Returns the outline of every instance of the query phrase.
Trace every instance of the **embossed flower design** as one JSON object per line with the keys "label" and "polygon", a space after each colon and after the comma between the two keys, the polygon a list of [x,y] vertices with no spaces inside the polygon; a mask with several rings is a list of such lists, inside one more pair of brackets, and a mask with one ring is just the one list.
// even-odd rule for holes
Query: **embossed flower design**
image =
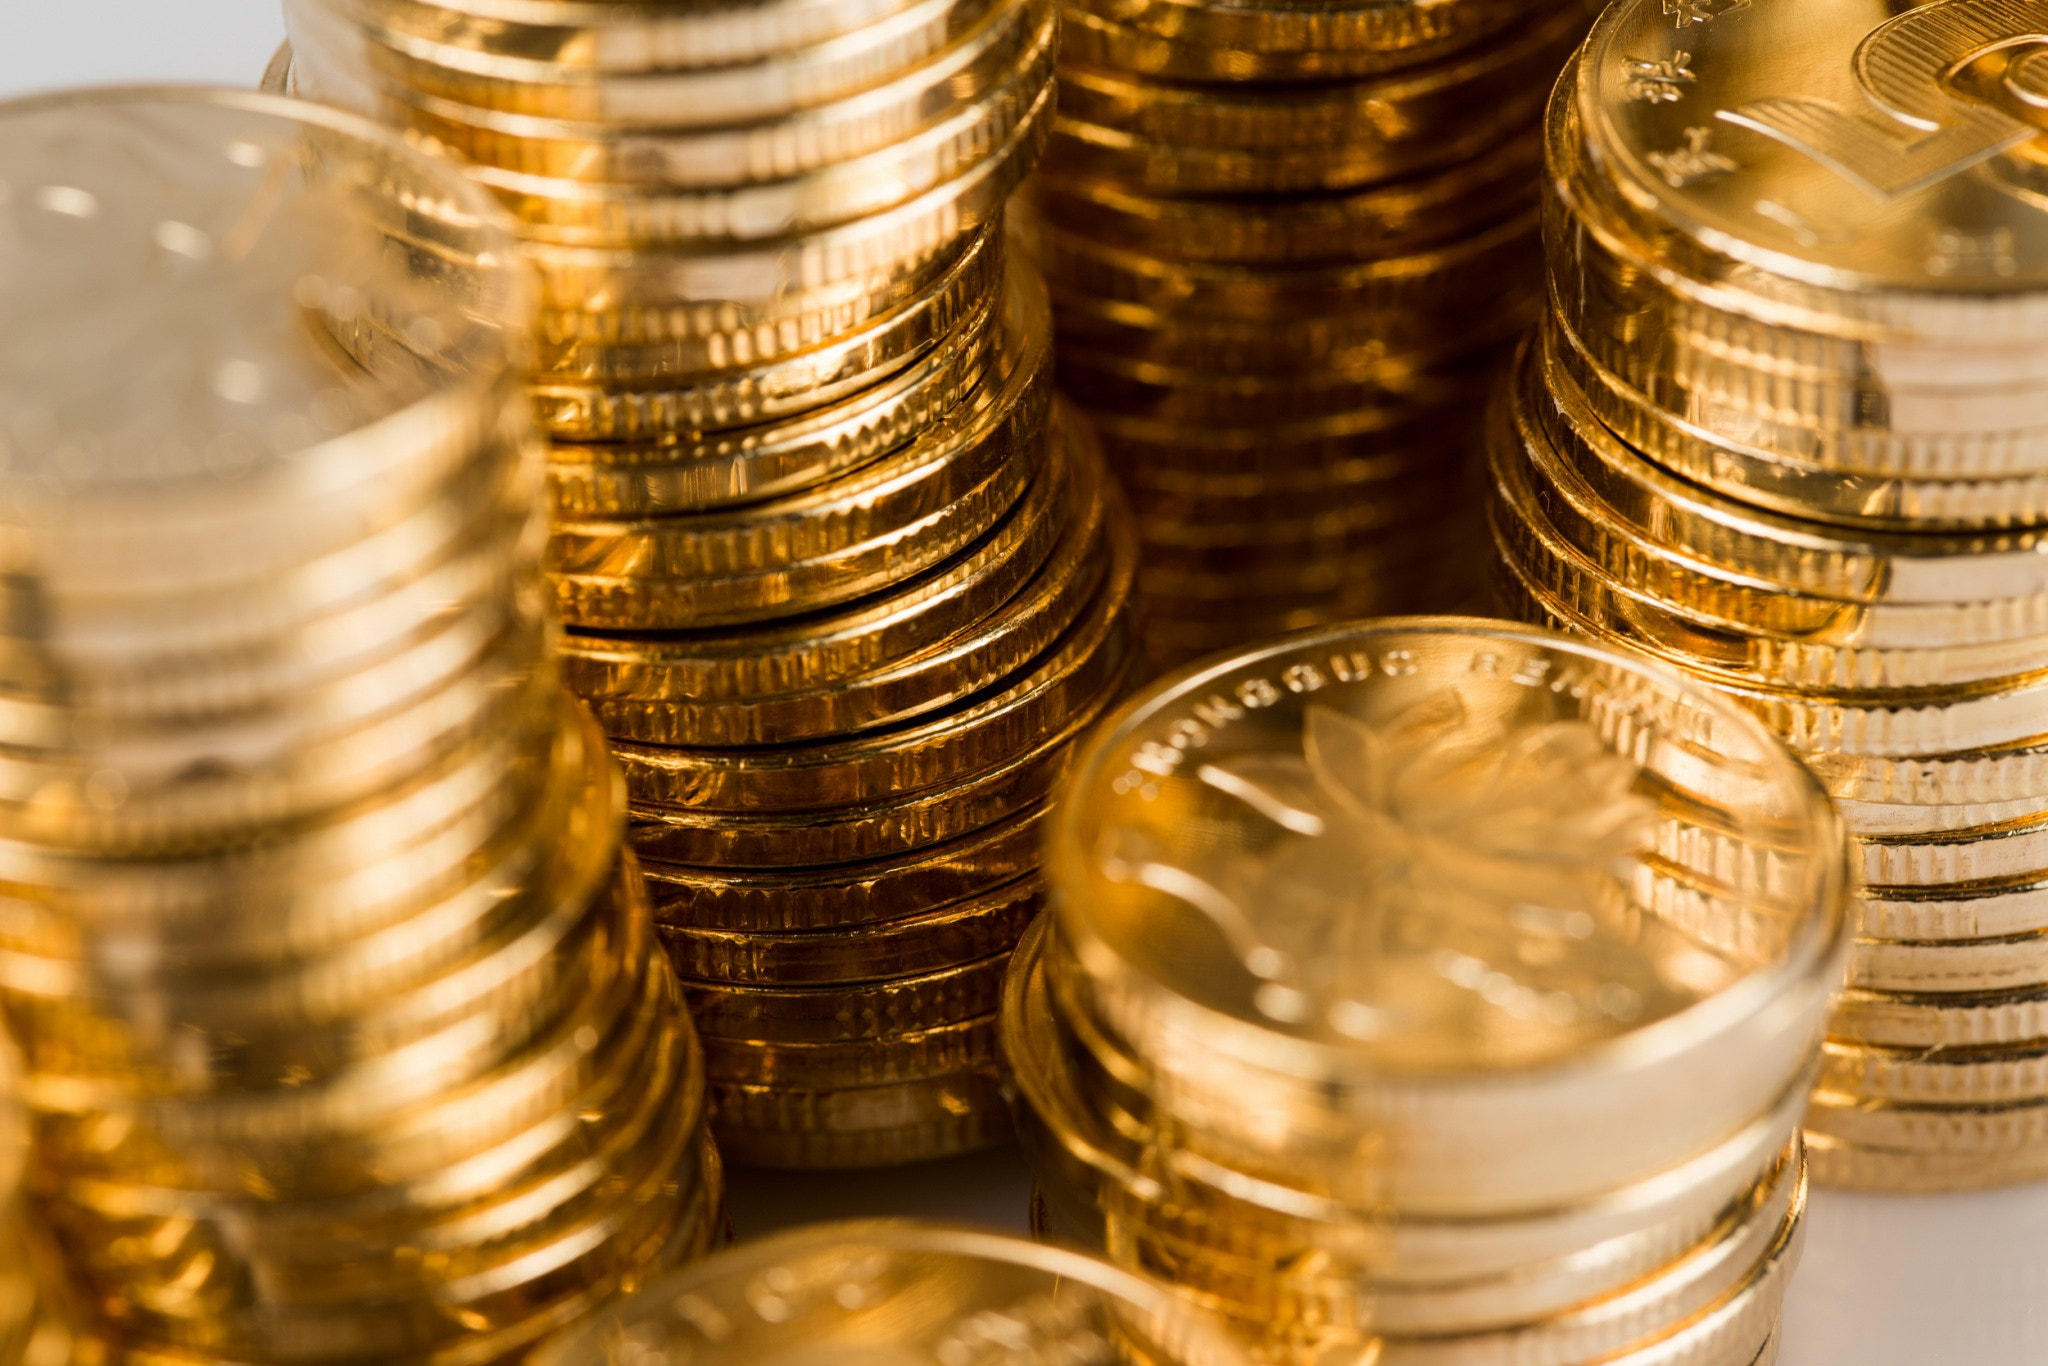
{"label": "embossed flower design", "polygon": [[1317,704],[1305,709],[1301,752],[1235,754],[1200,766],[1198,780],[1243,804],[1283,833],[1200,872],[1122,853],[1104,864],[1111,877],[1143,883],[1188,903],[1217,925],[1248,970],[1263,981],[1258,1006],[1274,1019],[1293,1024],[1317,1015],[1341,1033],[1371,1039],[1420,1014],[1461,1016],[1486,1009],[1562,1027],[1597,1017],[1632,1019],[1666,989],[1639,948],[1625,894],[1628,875],[1652,837],[1653,804],[1634,791],[1639,767],[1608,749],[1592,726],[1576,718],[1529,724],[1472,712],[1459,692],[1447,689],[1380,723]]}

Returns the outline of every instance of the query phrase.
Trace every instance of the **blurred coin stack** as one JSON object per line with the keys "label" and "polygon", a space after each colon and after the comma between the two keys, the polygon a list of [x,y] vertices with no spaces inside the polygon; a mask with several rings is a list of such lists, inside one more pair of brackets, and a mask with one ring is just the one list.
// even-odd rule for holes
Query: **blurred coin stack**
{"label": "blurred coin stack", "polygon": [[1798,1132],[1846,942],[1846,842],[1819,786],[1753,717],[1668,669],[1540,631],[1468,618],[1401,618],[1298,636],[1165,679],[1114,717],[1076,758],[1050,831],[1051,912],[1020,949],[1007,987],[1004,1025],[1043,1234],[1107,1248],[1113,1260],[1177,1284],[1280,1366],[1521,1362],[1741,1366],[1773,1360],[1780,1303],[1800,1247],[1806,1181]]}
{"label": "blurred coin stack", "polygon": [[1475,494],[1483,408],[1503,345],[1534,318],[1540,297],[1535,182],[1542,94],[1591,19],[1587,0],[1530,6],[1505,0],[1224,0],[1064,0],[1059,115],[1019,226],[1053,288],[1061,389],[1088,411],[1139,520],[1146,641],[1156,666],[1297,627],[1383,611],[1447,610],[1483,596],[1484,537]]}
{"label": "blurred coin stack", "polygon": [[26,1188],[31,1230],[61,1271],[52,1290],[113,1361],[480,1364],[510,1360],[653,1270],[703,1250],[722,1226],[720,1168],[706,1136],[703,1062],[622,835],[625,793],[597,730],[556,680],[546,628],[540,457],[519,385],[527,304],[511,238],[461,175],[352,116],[250,94],[120,91],[23,101],[0,115],[0,484],[6,744],[0,826],[0,1020],[21,1050],[32,1141]]}
{"label": "blurred coin stack", "polygon": [[1214,1323],[1159,1287],[1093,1259],[991,1233],[898,1221],[863,1221],[818,1225],[749,1244],[659,1283],[541,1353],[533,1366],[640,1366],[649,1361],[679,1361],[704,1366],[800,1366],[822,1360],[966,1363],[1072,1363],[1076,1366],[1248,1366],[1244,1354]]}
{"label": "blurred coin stack", "polygon": [[1700,7],[1697,22],[1673,22],[1670,6],[1638,0],[1610,12],[1550,112],[1548,233],[1556,310],[1511,386],[1495,454],[1495,523],[1513,612],[1643,649],[1716,685],[1778,729],[1830,788],[1855,837],[1864,889],[1849,976],[1807,1128],[1817,1180],[1898,1190],[1973,1186],[2048,1176],[2048,407],[2048,217],[2038,193],[2048,169],[2034,137],[2048,46],[2016,11],[1957,0],[1898,15],[1881,2]]}
{"label": "blurred coin stack", "polygon": [[552,450],[553,558],[569,684],[591,703],[623,762],[662,929],[706,1037],[718,1135],[734,1161],[783,1166],[859,1166],[941,1156],[1005,1134],[994,1020],[1005,959],[1039,903],[1037,823],[1071,739],[1119,693],[1134,650],[1124,619],[1135,550],[1090,437],[1052,401],[1050,314],[1040,284],[1004,263],[1001,209],[1034,160],[1049,118],[1055,17],[1050,0],[805,0],[772,6],[290,0],[297,82],[304,93],[362,105],[453,147],[517,215],[543,290],[535,394]]}

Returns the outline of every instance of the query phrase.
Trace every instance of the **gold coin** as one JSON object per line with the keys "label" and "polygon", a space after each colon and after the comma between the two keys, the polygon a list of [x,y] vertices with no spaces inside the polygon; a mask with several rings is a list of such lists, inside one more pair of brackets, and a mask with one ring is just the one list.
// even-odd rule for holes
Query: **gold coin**
{"label": "gold coin", "polygon": [[708,1074],[715,1080],[807,1090],[893,1085],[926,1077],[994,1066],[1000,1061],[994,1015],[878,1040],[807,1044],[769,1043],[704,1036]]}
{"label": "gold coin", "polygon": [[[1969,751],[2029,742],[2041,696],[2048,687],[2048,674],[2039,672],[1943,690],[1825,694],[1798,692],[1708,675],[1704,681],[1759,717],[1801,755],[1839,753],[1903,764],[1919,756],[1942,758]],[[1503,569],[1513,583],[1505,585],[1525,620],[1551,621],[1567,633],[1598,639],[1614,634],[1607,623],[1626,618],[1600,598],[1609,591],[1606,579],[1590,576],[1574,578],[1569,599],[1540,583],[1541,569],[1504,558]],[[1638,633],[1629,644],[1700,673],[1697,667],[1675,658],[1667,648]]]}
{"label": "gold coin", "polygon": [[1048,160],[1058,166],[1165,194],[1231,194],[1334,190],[1416,174],[1468,159],[1536,123],[1546,91],[1545,80],[1584,35],[1590,8],[1570,2],[1529,18],[1503,39],[1434,65],[1358,79],[1283,88],[1278,92],[1245,81],[1194,85],[1153,81],[1068,60],[1062,72],[1063,93]]}
{"label": "gold coin", "polygon": [[1062,290],[1103,301],[1136,305],[1164,315],[1263,324],[1342,314],[1453,317],[1462,308],[1482,318],[1509,275],[1529,275],[1538,251],[1534,212],[1507,218],[1474,237],[1437,248],[1384,259],[1309,263],[1283,269],[1257,264],[1182,261],[1100,241],[1038,216],[1027,198],[1009,219],[1018,244]]}
{"label": "gold coin", "polygon": [[[1004,155],[1012,140],[1050,117],[1054,26],[1046,24],[1039,39],[995,86],[974,100],[960,100],[940,116],[876,150],[797,175],[731,188],[690,189],[602,182],[583,177],[560,178],[488,166],[471,166],[471,178],[493,191],[522,224],[522,231],[538,240],[603,247],[659,246],[715,242],[738,243],[816,233],[888,210],[968,174],[985,158]],[[433,122],[414,116],[415,126]]]}
{"label": "gold coin", "polygon": [[[164,592],[255,582],[340,550],[401,518],[505,424],[526,303],[515,277],[499,268],[513,246],[472,187],[402,140],[348,115],[247,93],[156,91],[49,95],[8,105],[4,176],[20,198],[9,219],[20,271],[9,278],[7,314],[48,320],[48,331],[11,371],[7,545],[18,560],[33,556],[46,591],[61,594]],[[443,237],[438,275],[413,272],[384,229],[402,199]],[[371,317],[393,337],[396,344],[367,344]],[[168,147],[212,148],[186,167]],[[179,289],[167,293],[166,262],[182,262]],[[306,280],[351,280],[348,291],[314,289]],[[165,139],[139,146],[137,125],[161,129]],[[135,317],[137,298],[158,300],[164,311]]]}
{"label": "gold coin", "polygon": [[985,232],[972,237],[958,263],[925,294],[862,329],[818,347],[780,355],[755,366],[697,374],[676,363],[676,353],[696,350],[667,343],[635,348],[578,346],[575,364],[612,372],[596,375],[541,374],[532,385],[537,417],[552,437],[572,442],[657,442],[676,435],[699,443],[733,429],[793,417],[845,399],[909,366],[958,331],[964,344],[999,324],[1002,276],[1000,255]]}
{"label": "gold coin", "polygon": [[[1542,149],[1537,137],[1520,134],[1470,160],[1423,177],[1333,194],[1242,200],[1151,195],[1119,180],[1070,176],[1051,165],[1041,168],[1026,191],[1036,215],[1087,238],[1178,261],[1292,266],[1343,260],[1392,258],[1477,234],[1526,206]],[[1065,33],[1071,42],[1077,23],[1070,16]]]}
{"label": "gold coin", "polygon": [[894,375],[845,400],[764,426],[700,434],[670,433],[652,442],[581,445],[557,441],[551,445],[548,478],[552,507],[566,519],[643,517],[693,512],[764,500],[801,491],[878,459],[925,434],[977,388],[988,369],[999,317],[993,312],[975,325],[959,328]]}
{"label": "gold coin", "polygon": [[858,0],[846,5],[823,0],[790,0],[742,9],[668,13],[647,6],[614,11],[580,0],[342,0],[333,6],[344,13],[370,18],[384,28],[483,54],[606,72],[667,71],[774,59],[790,51],[815,46],[887,20],[911,7],[908,0]]}
{"label": "gold coin", "polygon": [[[1091,2],[1063,8],[1063,52],[1069,59],[1093,66],[1179,80],[1219,82],[1253,81],[1316,81],[1372,75],[1442,57],[1482,41],[1525,13],[1518,7],[1481,2],[1428,10],[1416,7],[1305,11],[1291,7],[1198,7],[1180,3],[1132,4],[1119,0],[1106,4]],[[1206,33],[1188,24],[1233,22],[1255,25],[1244,34]],[[1389,14],[1403,29],[1390,33]]]}
{"label": "gold coin", "polygon": [[2048,1097],[2048,1042],[1981,1048],[1958,1048],[1933,1050],[1877,1047],[1836,1039],[1825,1043],[1819,1087],[1823,1092],[1907,1103],[1959,1105],[2008,1103]]}
{"label": "gold coin", "polygon": [[1669,549],[1621,521],[1556,455],[1548,441],[1524,422],[1519,433],[1491,442],[1501,528],[1526,563],[1563,557],[1588,566],[1613,585],[1612,596],[1638,629],[1698,658],[1700,665],[1783,686],[1858,691],[1944,687],[2028,673],[2043,660],[2035,641],[2009,624],[2038,610],[2029,599],[1982,605],[1864,604],[1756,583]]}
{"label": "gold coin", "polygon": [[1486,352],[1452,358],[1439,365],[1410,366],[1406,361],[1368,359],[1344,368],[1328,365],[1277,376],[1201,370],[1153,363],[1142,359],[1062,344],[1059,354],[1059,380],[1062,391],[1088,412],[1107,411],[1178,424],[1246,427],[1279,416],[1326,417],[1360,409],[1376,410],[1390,405],[1435,406],[1476,398],[1490,380],[1496,357]]}
{"label": "gold coin", "polygon": [[[2022,71],[2006,66],[2013,40],[2032,40],[2026,22],[1993,6],[1972,3],[1893,15],[1879,6],[1714,8],[1706,23],[1675,24],[1659,5],[1634,0],[1610,10],[1596,27],[1578,67],[1573,95],[1590,151],[1608,166],[1619,196],[1657,206],[1665,262],[1680,273],[1710,282],[1726,278],[1725,261],[1778,301],[1854,324],[1871,323],[1934,342],[1988,345],[2037,335],[2041,278],[2048,259],[2048,219],[2029,208],[2025,152],[2038,128]],[[1882,231],[1869,232],[1872,202],[1890,203]],[[1935,143],[1922,140],[1929,124],[1952,131]],[[1876,104],[1869,123],[1847,112]]]}
{"label": "gold coin", "polygon": [[839,928],[827,934],[808,932],[773,934],[748,931],[711,930],[666,922],[657,931],[679,974],[691,980],[780,987],[851,984],[912,976],[1007,951],[1043,906],[1043,887],[1029,877],[987,893],[899,920]]}
{"label": "gold coin", "polygon": [[[1049,1343],[1076,1350],[1098,1350],[1146,1366],[1244,1366],[1246,1355],[1217,1326],[1164,1289],[1087,1257],[993,1234],[891,1221],[826,1224],[788,1233],[718,1256],[610,1309],[536,1357],[536,1366],[609,1366],[639,1355],[652,1361],[742,1362],[775,1366],[817,1353],[890,1353],[913,1359],[948,1351],[953,1344],[1002,1351],[1021,1334],[1028,1351]],[[762,1313],[760,1287],[770,1279],[791,1289]],[[1017,1320],[1018,1305],[1030,1306],[1028,1324]]]}
{"label": "gold coin", "polygon": [[1757,509],[1669,476],[1626,447],[1577,403],[1573,391],[1564,388],[1528,411],[1523,428],[1539,427],[1561,465],[1575,472],[1623,526],[1662,546],[1734,576],[1850,603],[1979,603],[2040,595],[2048,580],[2034,532],[1908,533],[1824,525]]}
{"label": "gold coin", "polygon": [[2048,987],[2030,987],[2016,991],[1979,993],[1925,994],[1852,989],[1843,994],[1829,1023],[1830,1036],[1867,1045],[1923,1049],[2009,1045],[2048,1037]]}
{"label": "gold coin", "polygon": [[[998,221],[1008,199],[1036,159],[1046,123],[1035,117],[1025,119],[1003,145],[966,172],[884,212],[794,240],[774,240],[690,250],[580,247],[528,240],[521,254],[537,268],[543,305],[561,312],[586,313],[611,305],[624,313],[609,329],[656,337],[707,330],[728,333],[787,320],[816,335],[830,335],[829,320],[817,317],[821,307],[838,297],[857,307],[882,297],[894,300],[915,290],[907,282],[926,277],[961,239]],[[689,317],[705,320],[709,327],[691,327]],[[551,332],[544,315],[542,334]]]}
{"label": "gold coin", "polygon": [[1837,1138],[1853,1145],[1912,1151],[1994,1154],[2041,1146],[2048,1131],[2048,1099],[2033,1097],[2001,1103],[1936,1104],[1878,1100],[1858,1095],[1824,1091],[1815,1094],[1806,1120],[1808,1132]]}
{"label": "gold coin", "polygon": [[[1103,599],[1120,567],[1130,562],[1129,533],[1118,508],[1106,502],[1099,471],[1085,468],[1071,474],[1093,486],[1074,491],[1064,470],[1051,470],[1028,491],[1014,517],[1028,519],[1019,539],[1047,539],[1055,531],[1063,538],[1037,576],[981,620],[886,669],[802,693],[758,695],[754,700],[727,705],[707,734],[690,734],[696,708],[660,703],[679,715],[661,728],[613,724],[623,708],[604,708],[603,716],[615,737],[665,743],[777,739],[788,742],[904,724],[960,704],[1020,674],[1077,628],[1090,603]],[[1073,451],[1081,427],[1071,420],[1061,423],[1061,457],[1093,467],[1093,453]],[[1078,499],[1086,499],[1079,519],[1067,515]]]}
{"label": "gold coin", "polygon": [[820,1090],[713,1083],[713,1127],[722,1151],[735,1166],[775,1169],[826,1170],[896,1166],[932,1160],[993,1146],[1011,1136],[1011,1117],[1001,1078],[994,1069],[982,1068],[892,1085]]}
{"label": "gold coin", "polygon": [[1999,883],[1917,888],[1866,887],[1857,901],[1854,927],[1857,935],[1873,939],[1940,942],[1994,938],[2048,931],[2048,878],[2028,879]]}
{"label": "gold coin", "polygon": [[1037,866],[1044,806],[1036,806],[947,844],[878,863],[760,871],[712,870],[649,862],[644,865],[654,900],[654,915],[659,924],[683,924],[706,929],[764,933],[825,930],[898,920],[926,909],[967,900],[1023,876]]}
{"label": "gold coin", "polygon": [[1965,993],[2024,991],[2048,981],[2048,930],[1990,939],[1925,942],[1858,940],[1852,952],[1848,980],[1851,987],[1891,992],[1930,993]]}
{"label": "gold coin", "polygon": [[706,1036],[771,1044],[820,1044],[876,1042],[954,1025],[994,1013],[1000,1005],[1003,975],[1011,956],[1006,953],[912,977],[853,987],[759,988],[685,981],[684,991],[691,1015]]}
{"label": "gold coin", "polygon": [[[1285,1154],[1306,1171],[1342,1161],[1374,1114],[1414,1116],[1403,1077],[1429,1075],[1429,1115],[1447,1115],[1446,1070],[1461,1074],[1590,1054],[1652,1022],[1718,1015],[1702,1003],[1779,992],[1800,1029],[1749,1040],[1746,1025],[1684,1033],[1694,1057],[1743,1056],[1739,1088],[1679,1084],[1687,1070],[1662,1057],[1652,1078],[1596,1082],[1623,1054],[1572,1072],[1571,1100],[1516,1088],[1514,1121],[1459,1123],[1456,1152],[1446,1118],[1377,1161],[1400,1208],[1422,1214],[1476,1213],[1580,1199],[1694,1156],[1772,1102],[1801,1070],[1846,945],[1844,837],[1817,784],[1754,718],[1675,674],[1546,634],[1451,618],[1327,629],[1181,675],[1128,705],[1077,755],[1048,844],[1055,913],[1089,975],[1104,1019],[1171,1091],[1174,1113],[1244,1148]],[[1357,788],[1358,774],[1444,773],[1504,745],[1521,758],[1485,783],[1487,809],[1536,833],[1505,847],[1454,842],[1413,911],[1423,929],[1374,935],[1375,952],[1345,956],[1320,937],[1379,907],[1372,879],[1359,877],[1351,811],[1438,832],[1426,787]],[[1580,707],[1643,706],[1651,695],[1721,756],[1755,766],[1737,790],[1722,774],[1611,754]],[[1693,904],[1685,847],[1766,848],[1784,882],[1719,892],[1678,930],[1660,906]],[[1536,1124],[1562,1134],[1597,1124],[1603,1161],[1529,1170]],[[1512,919],[1492,898],[1528,901],[1534,842],[1546,848],[1544,906],[1583,913],[1578,929]],[[1638,1135],[1640,1161],[1617,1171],[1611,1138],[1619,1129]],[[1758,780],[1780,794],[1768,834],[1754,815]],[[1475,1117],[1500,1099],[1475,1081],[1458,1092]],[[1584,845],[1600,874],[1563,867],[1558,850]],[[1412,970],[1396,968],[1387,943],[1424,945]],[[1446,775],[1445,811],[1477,799]],[[1278,898],[1290,908],[1285,925],[1259,912]],[[1680,1088],[1646,1109],[1643,1086]],[[1546,795],[1535,806],[1512,805],[1523,786]],[[1513,1134],[1512,1152],[1480,1136]],[[1573,812],[1561,826],[1534,813]],[[1523,946],[1554,943],[1554,958]],[[1626,922],[1601,921],[1627,904]]]}
{"label": "gold coin", "polygon": [[730,128],[641,128],[509,114],[395,88],[384,93],[409,108],[400,118],[471,162],[532,175],[623,184],[695,189],[742,186],[807,174],[879,151],[916,130],[936,113],[980,100],[1043,40],[1054,9],[1049,0],[1028,0],[1026,4],[998,6],[932,58],[856,95],[794,111],[777,119]]}
{"label": "gold coin", "polygon": [[833,482],[765,506],[683,519],[655,519],[626,523],[557,523],[553,537],[553,577],[562,614],[574,625],[603,630],[675,629],[785,616],[837,605],[910,578],[970,546],[1012,507],[1043,461],[1047,444],[1044,425],[1051,398],[1047,365],[1049,325],[1043,296],[1015,271],[1005,309],[1001,381],[983,389],[909,447]]}
{"label": "gold coin", "polygon": [[1929,1151],[1846,1142],[1824,1134],[1814,1134],[1807,1140],[1816,1180],[1831,1187],[1901,1193],[1945,1193],[1971,1191],[2032,1182],[2048,1177],[2048,1147],[2036,1145],[1999,1152],[1963,1152]]}
{"label": "gold coin", "polygon": [[[736,344],[729,337],[664,337],[629,343],[574,336],[541,344],[535,379],[549,412],[568,415],[549,429],[559,440],[658,443],[661,432],[677,432],[670,463],[680,463],[693,447],[709,446],[726,427],[797,417],[818,407],[841,406],[860,391],[909,366],[970,323],[992,326],[983,316],[999,309],[1004,252],[1000,237],[985,231],[968,236],[936,277],[911,298],[843,334],[808,342],[769,331]],[[601,420],[609,389],[625,390],[614,417],[642,421],[652,434],[620,429],[620,421]],[[594,458],[624,464],[608,450]]]}
{"label": "gold coin", "polygon": [[[561,643],[566,680],[586,698],[608,733],[623,739],[673,745],[762,743],[774,738],[801,740],[865,729],[901,707],[903,716],[945,705],[959,694],[931,680],[984,666],[957,658],[962,648],[1032,635],[1034,623],[1063,620],[1067,598],[1091,593],[1098,561],[1102,491],[1074,488],[1069,479],[1102,480],[1091,460],[1073,470],[1076,425],[1059,422],[1055,460],[1046,478],[1035,481],[999,527],[955,562],[875,602],[862,603],[847,612],[735,633],[679,633],[650,638],[569,633]],[[1080,524],[1063,528],[1060,515],[1076,504],[1084,508]],[[996,649],[998,676],[1018,666]]]}
{"label": "gold coin", "polygon": [[684,750],[615,742],[612,750],[622,763],[637,812],[668,810],[773,818],[846,809],[970,781],[1031,751],[1075,714],[1096,708],[1129,667],[1127,612],[1132,566],[1127,550],[1079,621],[1040,660],[968,704],[877,735],[829,739],[815,744],[756,750]]}
{"label": "gold coin", "polygon": [[420,32],[420,26],[399,26],[365,5],[340,14],[330,0],[291,0],[284,13],[305,92],[326,98],[315,77],[330,71],[363,88],[392,84],[484,109],[629,127],[716,127],[777,119],[800,108],[856,94],[875,83],[877,73],[901,72],[927,61],[976,24],[1000,0],[918,0],[825,40],[736,61],[722,57],[696,69],[678,69],[678,63],[611,69],[532,53],[501,54],[461,41],[462,29]]}
{"label": "gold coin", "polygon": [[1308,419],[1277,418],[1262,427],[1178,423],[1093,409],[1088,416],[1109,450],[1125,449],[1152,468],[1183,470],[1192,475],[1254,475],[1263,478],[1339,461],[1371,457],[1380,452],[1410,450],[1441,443],[1447,450],[1478,452],[1485,408],[1474,401],[1477,386],[1450,405],[1434,407],[1396,402]]}

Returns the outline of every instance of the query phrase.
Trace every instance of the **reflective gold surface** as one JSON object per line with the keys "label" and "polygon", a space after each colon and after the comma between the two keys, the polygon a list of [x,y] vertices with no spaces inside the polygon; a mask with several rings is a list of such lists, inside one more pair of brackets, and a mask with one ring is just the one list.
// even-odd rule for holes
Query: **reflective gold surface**
{"label": "reflective gold surface", "polygon": [[1502,601],[1514,613],[1648,652],[1716,687],[1781,733],[1833,793],[1853,836],[1861,890],[1844,999],[1834,1015],[1809,1131],[1817,1180],[1914,1191],[1999,1184],[2038,1176],[2044,1140],[2032,1123],[2034,1058],[2048,1033],[2036,1001],[2048,972],[2037,905],[2048,789],[2037,770],[2048,637],[2038,581],[2044,427],[2037,405],[2048,320],[2042,309],[2039,106],[2031,81],[2047,38],[2025,7],[1957,0],[1910,6],[1828,0],[1795,6],[1617,4],[1554,95],[1546,126],[1545,229],[1554,310],[1506,391],[1494,425],[1492,510]]}

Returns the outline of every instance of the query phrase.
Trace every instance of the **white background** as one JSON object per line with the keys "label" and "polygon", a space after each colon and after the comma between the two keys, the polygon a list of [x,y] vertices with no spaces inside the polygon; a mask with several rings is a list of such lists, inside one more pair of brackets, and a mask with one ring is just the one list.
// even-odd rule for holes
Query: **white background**
{"label": "white background", "polygon": [[[1815,1193],[1805,1260],[1793,1291],[1781,1361],[1784,1366],[2044,1366],[2048,1361],[2048,1186],[1970,1196],[1911,1199]],[[283,35],[274,0],[0,0],[0,95],[80,84],[175,80],[252,85]],[[1026,1179],[1012,1156],[997,1154],[946,1164],[934,1171],[847,1178],[741,1177],[733,1204],[743,1233],[834,1215],[898,1212],[1021,1226]]]}

